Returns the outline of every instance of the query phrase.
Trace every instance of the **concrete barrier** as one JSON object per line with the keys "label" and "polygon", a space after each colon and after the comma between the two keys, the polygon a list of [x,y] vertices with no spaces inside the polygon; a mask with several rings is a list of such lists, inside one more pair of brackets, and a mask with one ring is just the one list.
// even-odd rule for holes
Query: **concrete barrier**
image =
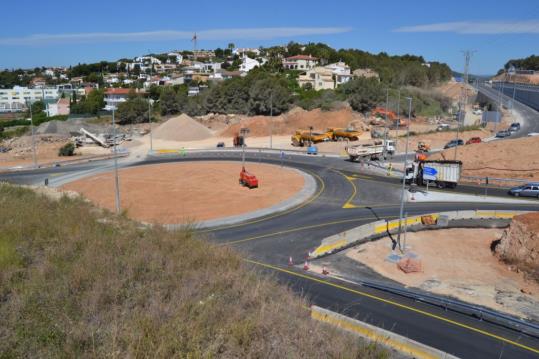
{"label": "concrete barrier", "polygon": [[[382,220],[363,225],[341,233],[324,238],[319,246],[309,253],[310,258],[316,258],[331,254],[353,245],[363,243],[382,236],[388,232],[394,235],[398,230],[400,221],[398,219],[389,221]],[[410,217],[402,221],[401,226],[406,226],[410,229],[426,228],[422,223],[421,217],[426,216],[430,216],[436,220],[441,216],[445,217],[450,221],[454,220],[473,219],[510,219],[519,214],[527,213],[530,211],[513,211],[491,210],[463,210],[461,211],[455,211],[434,213]]]}
{"label": "concrete barrier", "polygon": [[400,335],[394,333],[358,320],[315,306],[311,306],[311,317],[316,320],[332,325],[396,350],[412,357],[421,359],[426,358],[441,358],[452,359],[457,357]]}

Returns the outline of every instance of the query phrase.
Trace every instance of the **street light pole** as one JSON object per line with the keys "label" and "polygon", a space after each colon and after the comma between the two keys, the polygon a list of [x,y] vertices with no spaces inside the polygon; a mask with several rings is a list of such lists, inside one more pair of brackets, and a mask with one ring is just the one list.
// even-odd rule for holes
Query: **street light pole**
{"label": "street light pole", "polygon": [[33,112],[31,106],[31,101],[27,101],[27,107],[29,108],[31,124],[32,147],[32,153],[33,167],[37,169],[37,158],[36,151],[35,134],[35,130],[33,120]]}
{"label": "street light pole", "polygon": [[152,131],[151,110],[151,102],[150,91],[152,79],[153,69],[152,57],[150,51],[148,50],[149,55],[150,59],[150,84],[148,88],[148,112],[150,131],[150,151],[153,152],[153,139]]}
{"label": "street light pole", "polygon": [[399,87],[398,93],[397,108],[397,112],[398,120],[396,125],[396,129],[395,148],[395,153],[396,153],[398,146],[399,131],[400,119],[400,103],[401,91]]}
{"label": "street light pole", "polygon": [[113,106],[112,111],[112,115],[113,137],[113,142],[114,164],[115,187],[115,205],[116,213],[119,214],[121,209],[120,204],[119,180],[118,170],[117,147],[117,141],[115,121],[115,109]]}
{"label": "street light pole", "polygon": [[272,143],[273,125],[273,91],[271,91],[270,98],[270,149],[272,149],[273,148]]}
{"label": "street light pole", "polygon": [[400,242],[401,237],[402,225],[404,210],[404,203],[406,175],[406,171],[408,163],[408,151],[409,139],[411,119],[412,97],[408,97],[407,100],[408,100],[409,108],[408,114],[407,133],[405,151],[405,158],[403,175],[402,179],[401,198],[399,217],[399,222],[398,235],[397,240],[399,249],[402,253],[401,240]]}
{"label": "street light pole", "polygon": [[386,158],[387,154],[386,152],[387,144],[388,120],[389,102],[389,88],[387,88],[386,91],[386,97],[385,116],[384,136],[383,151],[383,155],[384,159]]}

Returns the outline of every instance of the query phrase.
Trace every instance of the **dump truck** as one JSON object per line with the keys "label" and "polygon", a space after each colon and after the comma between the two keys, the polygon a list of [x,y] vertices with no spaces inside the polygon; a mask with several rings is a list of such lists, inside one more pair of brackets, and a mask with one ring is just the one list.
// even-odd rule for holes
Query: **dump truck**
{"label": "dump truck", "polygon": [[332,139],[335,141],[341,141],[345,140],[354,141],[360,140],[359,139],[362,134],[362,132],[351,128],[332,128],[327,131],[332,133]]}
{"label": "dump truck", "polygon": [[304,131],[298,130],[291,138],[292,145],[302,147],[306,144],[313,143],[317,143],[331,141],[333,137],[333,133],[328,131],[324,132],[318,132]]}
{"label": "dump truck", "polygon": [[439,188],[455,188],[459,182],[462,170],[462,161],[440,160],[417,160],[407,166],[404,179],[406,184],[410,184],[414,183],[418,185],[423,185],[432,184]]}
{"label": "dump truck", "polygon": [[363,159],[374,160],[379,160],[389,155],[394,154],[395,149],[393,140],[388,140],[384,141],[382,140],[368,143],[351,146],[346,147],[346,151],[349,156],[350,161],[355,161]]}

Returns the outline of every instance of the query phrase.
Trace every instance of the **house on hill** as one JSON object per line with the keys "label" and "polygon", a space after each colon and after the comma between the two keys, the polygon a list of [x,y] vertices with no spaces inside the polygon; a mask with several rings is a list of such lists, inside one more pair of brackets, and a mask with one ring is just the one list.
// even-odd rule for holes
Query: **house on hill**
{"label": "house on hill", "polygon": [[285,69],[294,70],[298,70],[305,71],[313,69],[318,63],[318,58],[313,57],[309,55],[298,55],[285,58],[282,63]]}

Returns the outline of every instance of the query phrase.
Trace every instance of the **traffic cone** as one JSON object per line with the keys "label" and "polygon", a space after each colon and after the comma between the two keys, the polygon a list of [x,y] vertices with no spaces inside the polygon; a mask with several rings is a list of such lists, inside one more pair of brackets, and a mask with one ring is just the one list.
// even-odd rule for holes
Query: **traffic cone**
{"label": "traffic cone", "polygon": [[303,268],[305,271],[309,270],[309,266],[308,261],[305,261]]}
{"label": "traffic cone", "polygon": [[293,260],[291,256],[289,257],[288,266],[293,266]]}
{"label": "traffic cone", "polygon": [[411,196],[410,200],[413,201],[415,201],[414,192],[411,192]]}
{"label": "traffic cone", "polygon": [[324,275],[328,275],[329,273],[329,271],[327,270],[325,266],[323,266],[322,273]]}

